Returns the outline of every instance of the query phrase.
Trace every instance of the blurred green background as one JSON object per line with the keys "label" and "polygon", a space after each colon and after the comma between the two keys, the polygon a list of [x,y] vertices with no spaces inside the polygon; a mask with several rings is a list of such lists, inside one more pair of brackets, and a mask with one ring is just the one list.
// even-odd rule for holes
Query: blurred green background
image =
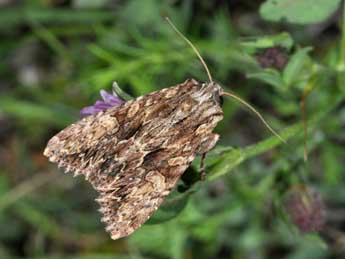
{"label": "blurred green background", "polygon": [[[252,259],[271,258],[301,259],[345,258],[345,183],[344,179],[345,139],[345,40],[344,11],[340,0],[266,0],[127,0],[34,0],[28,1],[0,0],[0,258],[78,258],[82,259],[129,258],[248,258]],[[99,89],[111,90],[112,81],[117,81],[122,89],[133,96],[138,96],[182,82],[191,77],[207,82],[207,76],[195,54],[172,30],[162,17],[169,16],[180,30],[194,43],[206,60],[213,76],[227,91],[232,91],[252,103],[289,143],[283,144],[267,130],[257,118],[234,100],[226,98],[223,106],[225,117],[216,130],[221,136],[220,142],[207,159],[207,181],[199,182],[197,175],[199,160],[195,162],[172,195],[150,221],[128,238],[112,241],[104,230],[95,200],[97,194],[82,177],[73,178],[71,174],[65,175],[42,155],[46,143],[53,135],[79,118],[79,110],[99,99]],[[310,187],[321,195],[325,205],[322,209],[324,225],[320,232],[302,233],[292,222],[285,208],[286,196],[296,186]],[[308,163],[303,158],[304,146],[303,116],[308,123],[307,143],[309,154]],[[305,99],[305,114],[302,108]]]}

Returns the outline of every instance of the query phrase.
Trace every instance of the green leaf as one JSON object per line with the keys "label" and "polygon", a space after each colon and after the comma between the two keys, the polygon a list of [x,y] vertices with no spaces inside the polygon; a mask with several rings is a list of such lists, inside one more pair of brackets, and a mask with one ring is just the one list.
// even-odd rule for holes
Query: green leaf
{"label": "green leaf", "polygon": [[268,48],[270,48],[276,46],[280,46],[284,48],[289,49],[293,46],[294,41],[290,34],[286,32],[285,32],[280,33],[275,35],[263,36],[262,36],[253,40],[249,40],[241,42],[240,45],[245,48],[245,50],[250,52],[257,51],[257,49]]}
{"label": "green leaf", "polygon": [[[131,27],[132,25],[143,26],[151,26],[152,30],[163,25],[163,20],[161,16],[161,12],[160,8],[168,8],[168,6],[163,3],[162,6],[157,5],[157,0],[144,0],[146,1],[129,0],[125,7],[122,8],[121,12],[121,16],[124,21],[128,20],[128,24],[125,26]],[[137,15],[139,10],[140,10],[140,15]],[[163,10],[167,12],[167,9]]]}
{"label": "green leaf", "polygon": [[301,49],[297,50],[297,52],[292,55],[288,63],[284,69],[283,74],[283,79],[286,85],[289,86],[295,81],[296,81],[302,70],[303,66],[305,63],[308,56],[308,54],[312,49],[312,47],[306,47]]}
{"label": "green leaf", "polygon": [[323,249],[324,251],[328,249],[329,247],[329,245],[320,237],[321,236],[315,233],[311,233],[313,234],[309,234],[305,237],[307,238],[312,242],[319,248]]}
{"label": "green leaf", "polygon": [[207,241],[215,240],[215,239],[219,233],[219,229],[221,228],[224,223],[234,216],[234,214],[238,213],[242,209],[237,205],[239,204],[235,204],[235,205],[225,210],[214,215],[210,216],[202,220],[202,224],[197,224],[192,230],[192,234],[200,240]]}
{"label": "green leaf", "polygon": [[269,21],[273,21],[277,22],[285,19],[288,23],[303,24],[317,23],[322,21],[329,17],[339,6],[340,0],[278,0],[268,0],[260,6],[260,14],[262,18]]}
{"label": "green leaf", "polygon": [[54,108],[35,103],[16,99],[9,97],[5,97],[0,99],[0,112],[2,112],[13,115],[18,118],[24,120],[44,122],[48,122],[52,125],[61,126],[66,126],[66,124],[71,123],[77,118],[71,114],[53,109]]}
{"label": "green leaf", "polygon": [[110,65],[115,64],[117,64],[118,61],[114,55],[107,50],[95,44],[91,44],[88,46],[88,50],[94,55],[101,60],[110,64]]}
{"label": "green leaf", "polygon": [[8,177],[4,174],[4,172],[0,170],[0,194],[2,197],[4,193],[5,194],[8,191],[9,187],[9,181]]}
{"label": "green leaf", "polygon": [[105,0],[74,0],[73,3],[74,6],[78,8],[100,8],[104,6],[109,1]]}
{"label": "green leaf", "polygon": [[286,89],[285,87],[285,83],[281,75],[277,70],[271,69],[266,69],[261,72],[255,73],[251,73],[247,74],[247,77],[250,78],[257,79],[263,82],[275,87],[280,90],[282,90]]}
{"label": "green leaf", "polygon": [[113,82],[112,88],[113,86],[113,91],[122,99],[126,101],[128,101],[134,99],[134,97],[132,97],[132,96],[128,94],[124,91],[118,86],[117,82]]}
{"label": "green leaf", "polygon": [[129,241],[130,245],[138,248],[142,251],[161,256],[157,258],[165,258],[182,259],[183,250],[185,242],[187,235],[187,231],[184,227],[179,224],[179,221],[174,219],[174,220],[167,222],[163,224],[151,225],[149,226],[145,225],[138,229],[134,234],[130,236]]}
{"label": "green leaf", "polygon": [[37,208],[36,208],[29,203],[24,201],[20,201],[15,204],[14,209],[15,210],[17,215],[23,219],[26,222],[38,229],[45,234],[54,238],[60,238],[64,235],[61,232],[61,227],[50,217],[45,213]]}
{"label": "green leaf", "polygon": [[[135,257],[128,255],[123,255],[119,254],[113,255],[115,254],[110,254],[90,253],[92,254],[84,255],[73,255],[73,257],[67,256],[60,256],[62,255],[56,256],[51,256],[47,257],[47,256],[30,257],[30,259],[69,259],[73,258],[74,259],[132,259]],[[149,257],[145,257],[141,256],[140,259],[145,259]]]}
{"label": "green leaf", "polygon": [[334,186],[338,184],[339,184],[341,178],[342,170],[342,165],[338,160],[338,156],[336,156],[337,152],[340,154],[342,151],[341,149],[337,150],[337,148],[333,145],[326,143],[324,147],[322,155],[322,159],[324,166],[324,175],[323,173],[324,180],[327,185]]}
{"label": "green leaf", "polygon": [[0,26],[11,26],[23,23],[29,21],[35,21],[41,23],[46,22],[50,22],[65,23],[70,25],[70,23],[83,23],[92,24],[98,21],[109,21],[113,20],[115,15],[111,11],[97,10],[77,10],[73,9],[43,8],[0,8]]}
{"label": "green leaf", "polygon": [[179,193],[176,190],[175,192],[171,193],[161,206],[159,208],[147,222],[146,224],[156,224],[173,219],[175,217],[184,209],[187,204],[189,197],[189,196],[191,192]]}
{"label": "green leaf", "polygon": [[219,157],[219,161],[212,165],[208,172],[207,177],[207,181],[211,181],[227,173],[232,170],[232,169],[243,161],[245,157],[244,156],[241,150],[242,149],[236,149],[234,148],[224,153]]}

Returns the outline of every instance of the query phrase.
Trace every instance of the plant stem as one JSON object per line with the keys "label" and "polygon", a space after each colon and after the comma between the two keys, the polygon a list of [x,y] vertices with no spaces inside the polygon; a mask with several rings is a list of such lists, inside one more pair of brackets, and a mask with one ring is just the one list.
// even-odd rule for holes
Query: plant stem
{"label": "plant stem", "polygon": [[338,64],[336,68],[337,76],[337,84],[339,89],[344,93],[345,93],[345,1],[343,1],[343,9],[341,31],[342,31],[341,34],[340,44],[339,49],[340,47],[339,56],[339,60]]}
{"label": "plant stem", "polygon": [[50,173],[44,172],[43,173],[37,174],[33,177],[30,179],[19,184],[6,193],[1,196],[0,203],[0,212],[1,212],[8,207],[15,203],[22,198],[25,197],[35,190],[53,180],[57,177],[58,177],[58,174],[54,173]]}
{"label": "plant stem", "polygon": [[341,71],[345,71],[345,1],[343,1],[343,5],[342,22],[342,31],[340,45],[340,57],[338,67],[338,69],[341,73]]}
{"label": "plant stem", "polygon": [[[207,175],[207,182],[215,180],[232,171],[232,169],[248,159],[261,154],[269,150],[282,144],[283,142],[276,136],[272,136],[258,143],[239,149],[231,148],[223,154],[219,163],[215,164],[211,170]],[[335,100],[330,104],[328,102],[313,116],[307,122],[310,127],[314,127],[342,101],[342,96],[338,96],[331,99]],[[290,138],[299,136],[303,133],[303,129],[304,125],[303,122],[299,122],[285,129],[280,133],[282,137],[286,140],[290,139]]]}
{"label": "plant stem", "polygon": [[300,104],[301,108],[302,118],[304,133],[304,161],[307,162],[308,158],[307,140],[308,138],[308,123],[307,119],[306,102],[308,96],[313,89],[315,84],[317,81],[315,78],[314,80],[310,80],[310,81],[303,91]]}
{"label": "plant stem", "polygon": [[[250,146],[245,147],[243,150],[244,157],[243,161],[251,157],[256,156],[265,152],[283,143],[275,136],[272,136],[260,142]],[[343,97],[339,96],[335,100],[332,104],[327,106],[322,109],[311,118],[307,123],[311,127],[320,122],[320,120],[326,116],[330,112],[339,104]],[[281,132],[281,136],[286,140],[303,132],[303,123],[297,123],[287,128]]]}

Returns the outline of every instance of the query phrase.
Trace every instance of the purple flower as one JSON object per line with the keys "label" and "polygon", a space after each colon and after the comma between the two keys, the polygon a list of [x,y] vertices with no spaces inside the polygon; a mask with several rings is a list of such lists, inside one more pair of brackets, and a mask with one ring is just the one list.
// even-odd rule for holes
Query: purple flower
{"label": "purple flower", "polygon": [[325,215],[325,207],[321,197],[320,193],[314,189],[306,186],[295,186],[287,193],[286,198],[285,209],[294,224],[298,227],[301,232],[306,233],[316,231],[320,231],[324,225]]}
{"label": "purple flower", "polygon": [[112,94],[110,94],[104,90],[100,90],[100,94],[103,100],[97,100],[94,105],[85,107],[82,110],[81,108],[80,114],[83,115],[90,115],[95,114],[99,112],[107,109],[111,107],[117,106],[125,102],[120,98],[117,95],[114,90],[113,90]]}
{"label": "purple flower", "polygon": [[261,67],[266,68],[275,68],[279,70],[283,70],[287,63],[289,58],[287,50],[285,48],[278,46],[274,47],[268,48],[262,52],[255,55],[255,57],[261,66]]}

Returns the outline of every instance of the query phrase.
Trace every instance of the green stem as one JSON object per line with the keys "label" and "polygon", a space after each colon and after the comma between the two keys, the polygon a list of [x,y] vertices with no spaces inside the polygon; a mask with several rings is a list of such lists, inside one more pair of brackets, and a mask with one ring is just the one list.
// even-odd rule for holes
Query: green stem
{"label": "green stem", "polygon": [[[258,143],[244,148],[243,151],[246,159],[251,157],[256,156],[282,144],[280,140],[277,137],[273,136]],[[341,97],[338,97],[332,104],[322,109],[317,113],[307,122],[310,127],[314,126],[338,105],[342,99]],[[287,128],[280,133],[283,138],[287,140],[294,136],[298,135],[303,133],[303,123],[299,122]]]}
{"label": "green stem", "polygon": [[345,1],[343,1],[343,6],[342,23],[342,32],[340,44],[340,58],[338,66],[338,70],[341,71],[345,71]]}
{"label": "green stem", "polygon": [[1,196],[0,201],[0,212],[7,208],[18,201],[19,200],[27,196],[38,188],[42,186],[55,179],[58,175],[59,174],[51,173],[47,174],[46,172],[38,174],[37,174],[29,180],[25,181],[13,188],[9,191]]}
{"label": "green stem", "polygon": [[[284,143],[276,136],[272,136],[260,142],[243,148],[244,149],[228,148],[224,149],[221,155],[217,154],[216,155],[220,156],[219,160],[215,164],[211,166],[210,170],[207,175],[207,181],[211,181],[215,180],[224,175],[232,171],[232,169],[248,159],[261,154]],[[329,101],[308,121],[308,126],[313,127],[320,123],[320,121],[336,107],[337,107],[343,97],[339,96],[331,99],[336,100],[329,104]],[[303,123],[299,122],[283,130],[280,134],[285,140],[287,140],[293,137],[296,137],[303,134]],[[286,144],[289,145],[289,142]]]}

